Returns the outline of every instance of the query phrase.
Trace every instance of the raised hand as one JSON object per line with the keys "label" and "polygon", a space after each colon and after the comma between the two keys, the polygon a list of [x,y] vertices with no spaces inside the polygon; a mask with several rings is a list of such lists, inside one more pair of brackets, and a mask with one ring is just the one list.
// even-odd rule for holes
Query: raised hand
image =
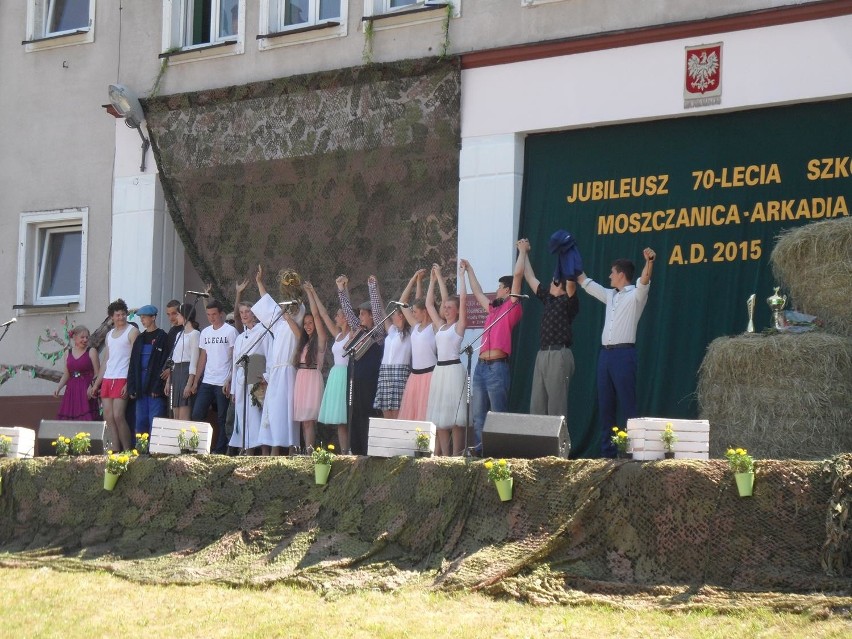
{"label": "raised hand", "polygon": [[348,277],[345,275],[340,275],[335,280],[339,291],[343,291],[347,287],[348,283]]}
{"label": "raised hand", "polygon": [[235,288],[237,294],[241,294],[247,287],[249,282],[249,278],[247,278],[242,282],[236,283]]}

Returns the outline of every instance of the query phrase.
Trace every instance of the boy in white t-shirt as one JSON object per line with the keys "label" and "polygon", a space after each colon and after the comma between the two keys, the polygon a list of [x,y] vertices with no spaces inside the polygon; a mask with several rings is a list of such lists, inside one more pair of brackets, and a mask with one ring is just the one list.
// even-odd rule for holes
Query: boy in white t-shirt
{"label": "boy in white t-shirt", "polygon": [[229,401],[233,352],[234,344],[238,335],[236,329],[225,322],[225,313],[220,301],[212,300],[206,304],[206,316],[211,325],[205,328],[201,333],[199,346],[201,350],[198,359],[196,380],[192,390],[196,395],[192,413],[192,421],[205,421],[212,402],[216,401],[218,420],[218,431],[215,447],[212,452],[219,454],[227,454],[227,439],[225,424]]}

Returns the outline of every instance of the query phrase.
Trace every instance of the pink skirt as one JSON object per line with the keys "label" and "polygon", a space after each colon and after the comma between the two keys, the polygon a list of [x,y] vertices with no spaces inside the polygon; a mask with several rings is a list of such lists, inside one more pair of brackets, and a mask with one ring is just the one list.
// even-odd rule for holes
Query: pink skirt
{"label": "pink skirt", "polygon": [[324,386],[322,374],[318,369],[297,369],[294,388],[294,407],[293,420],[299,422],[317,420],[323,395]]}
{"label": "pink skirt", "polygon": [[430,387],[433,371],[419,374],[413,373],[409,375],[401,401],[398,419],[406,420],[423,421],[426,419]]}

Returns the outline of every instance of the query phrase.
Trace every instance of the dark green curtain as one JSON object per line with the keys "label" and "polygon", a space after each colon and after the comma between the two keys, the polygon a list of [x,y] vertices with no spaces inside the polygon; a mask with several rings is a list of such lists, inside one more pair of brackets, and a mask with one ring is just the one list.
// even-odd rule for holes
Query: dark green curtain
{"label": "dark green curtain", "polygon": [[[852,188],[852,99],[732,113],[534,135],[527,137],[520,235],[531,239],[533,268],[543,282],[551,276],[556,261],[547,251],[547,239],[560,227],[576,235],[587,274],[606,287],[612,259],[630,257],[641,272],[643,247],[650,246],[658,252],[650,294],[637,335],[639,363],[638,402],[641,415],[694,418],[698,411],[695,395],[697,372],[708,344],[716,337],[744,332],[747,324],[746,299],[757,293],[755,323],[758,331],[768,327],[772,318],[765,300],[774,290],[770,256],[778,232],[813,221],[848,216]],[[580,314],[574,324],[576,372],[571,383],[568,418],[574,457],[596,457],[599,451],[595,374],[605,306],[580,290]],[[528,411],[532,369],[538,344],[540,303],[535,298],[526,302],[513,369],[512,410]],[[626,196],[568,202],[576,184],[581,184],[585,195],[588,182],[591,194],[620,193],[626,183]],[[656,186],[635,197],[629,189],[642,183],[622,178],[647,178],[657,175]],[[708,216],[702,207],[721,207],[709,226],[699,223]]]}

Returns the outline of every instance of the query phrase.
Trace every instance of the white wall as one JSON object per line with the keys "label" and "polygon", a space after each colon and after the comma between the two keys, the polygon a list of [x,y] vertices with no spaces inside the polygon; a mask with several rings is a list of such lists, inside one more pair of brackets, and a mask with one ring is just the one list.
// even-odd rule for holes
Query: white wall
{"label": "white wall", "polygon": [[[523,167],[523,138],[527,133],[595,126],[641,120],[660,119],[851,96],[852,87],[852,15],[836,18],[742,31],[467,70],[462,72],[462,143],[459,200],[459,253],[471,260],[486,291],[494,289],[484,284],[510,271],[515,253],[512,245],[517,235]],[[683,109],[684,47],[719,42],[723,42],[722,103],[717,107]]]}

